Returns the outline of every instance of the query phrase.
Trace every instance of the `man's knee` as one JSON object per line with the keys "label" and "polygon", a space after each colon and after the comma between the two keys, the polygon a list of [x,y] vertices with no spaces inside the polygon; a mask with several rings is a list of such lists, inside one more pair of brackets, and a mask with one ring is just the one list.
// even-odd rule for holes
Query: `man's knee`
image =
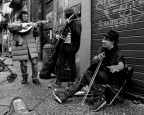
{"label": "man's knee", "polygon": [[20,61],[21,66],[26,66],[27,62],[26,60],[22,60],[24,61]]}
{"label": "man's knee", "polygon": [[110,83],[109,78],[109,74],[108,73],[103,71],[99,71],[97,74],[96,78],[96,82],[102,84],[107,84],[108,83],[109,84]]}

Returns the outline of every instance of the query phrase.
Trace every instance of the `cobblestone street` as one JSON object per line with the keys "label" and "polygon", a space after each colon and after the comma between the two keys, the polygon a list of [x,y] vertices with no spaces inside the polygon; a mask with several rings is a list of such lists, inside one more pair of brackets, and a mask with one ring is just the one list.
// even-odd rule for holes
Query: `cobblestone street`
{"label": "cobblestone street", "polygon": [[[39,86],[33,84],[30,75],[31,77],[31,69],[28,69],[29,77],[29,83],[25,85],[22,85],[21,83],[21,79],[19,63],[14,61],[13,66],[8,67],[15,73],[17,73],[18,77],[16,78],[14,82],[10,83],[7,81],[7,77],[9,74],[9,72],[8,71],[2,72],[0,74],[0,115],[3,115],[7,110],[8,112],[10,103],[14,97],[20,96],[26,103],[27,104],[29,109],[31,110],[35,110],[41,115],[138,115],[144,115],[144,108],[143,104],[136,105],[132,103],[132,101],[127,100],[126,99],[124,103],[115,103],[111,106],[103,108],[101,111],[94,113],[89,111],[89,109],[87,105],[81,106],[81,104],[83,97],[75,97],[71,98],[64,104],[59,104],[52,99],[52,90],[54,89],[49,89],[47,85],[53,81],[53,79],[47,80],[40,80],[42,84]],[[12,64],[12,61],[9,57],[5,62],[5,63],[10,64]],[[40,61],[39,64],[39,70],[40,70],[42,65]],[[28,63],[28,68],[31,68],[30,63]]]}

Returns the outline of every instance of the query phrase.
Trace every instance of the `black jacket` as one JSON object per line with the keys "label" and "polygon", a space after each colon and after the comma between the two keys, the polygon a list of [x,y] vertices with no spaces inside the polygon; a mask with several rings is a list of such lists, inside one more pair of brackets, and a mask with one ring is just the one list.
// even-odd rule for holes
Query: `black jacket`
{"label": "black jacket", "polygon": [[71,39],[72,49],[75,53],[76,52],[79,50],[80,46],[81,30],[82,30],[81,23],[79,21],[75,20],[70,26],[71,32]]}
{"label": "black jacket", "polygon": [[67,33],[68,33],[70,29],[71,31],[71,40],[72,48],[72,52],[75,53],[79,50],[80,44],[81,32],[81,28],[82,30],[81,23],[77,20],[75,20],[65,26],[61,31],[62,38],[63,36],[64,38],[67,37]]}

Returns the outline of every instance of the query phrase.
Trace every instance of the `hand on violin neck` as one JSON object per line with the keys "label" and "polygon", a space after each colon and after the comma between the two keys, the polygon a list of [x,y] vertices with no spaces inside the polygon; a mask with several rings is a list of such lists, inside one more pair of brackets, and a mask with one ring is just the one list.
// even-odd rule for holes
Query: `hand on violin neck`
{"label": "hand on violin neck", "polygon": [[27,23],[23,23],[22,26],[23,29],[27,29],[29,25]]}
{"label": "hand on violin neck", "polygon": [[66,25],[70,26],[72,24],[73,20],[72,18],[71,20],[67,18],[66,21]]}
{"label": "hand on violin neck", "polygon": [[60,39],[65,40],[67,38],[64,36],[60,36]]}
{"label": "hand on violin neck", "polygon": [[66,21],[67,24],[71,22],[71,20],[67,18]]}

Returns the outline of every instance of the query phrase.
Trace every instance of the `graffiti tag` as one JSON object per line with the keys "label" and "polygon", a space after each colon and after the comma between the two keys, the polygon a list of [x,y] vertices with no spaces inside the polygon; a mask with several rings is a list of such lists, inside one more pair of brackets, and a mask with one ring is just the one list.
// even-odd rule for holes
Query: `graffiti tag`
{"label": "graffiti tag", "polygon": [[[96,9],[101,12],[107,17],[108,21],[99,21],[98,24],[100,28],[109,27],[117,27],[122,25],[127,26],[127,24],[132,24],[130,23],[135,22],[139,20],[140,20],[144,13],[143,9],[144,1],[144,0],[97,0],[96,5]],[[133,18],[133,12],[140,14],[135,18]]]}

